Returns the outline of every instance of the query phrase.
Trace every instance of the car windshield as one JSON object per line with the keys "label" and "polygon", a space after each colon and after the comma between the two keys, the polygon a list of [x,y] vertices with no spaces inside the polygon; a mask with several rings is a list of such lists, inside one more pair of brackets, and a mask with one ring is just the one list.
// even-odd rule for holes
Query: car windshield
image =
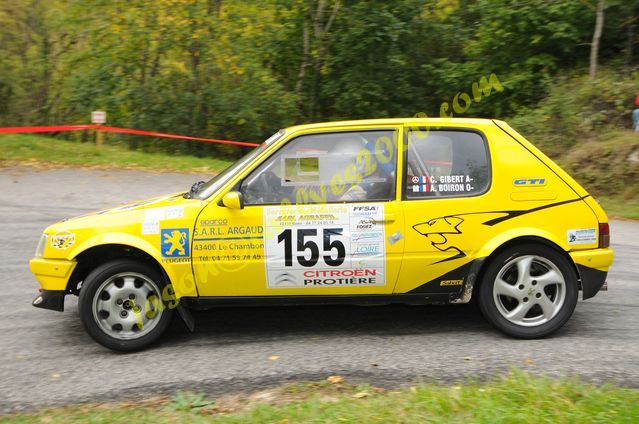
{"label": "car windshield", "polygon": [[207,182],[201,185],[194,195],[195,198],[204,199],[208,197],[214,193],[228,181],[237,171],[242,169],[247,165],[267,147],[271,144],[279,139],[285,134],[285,130],[279,130],[260,145],[255,148],[233,164],[231,165]]}

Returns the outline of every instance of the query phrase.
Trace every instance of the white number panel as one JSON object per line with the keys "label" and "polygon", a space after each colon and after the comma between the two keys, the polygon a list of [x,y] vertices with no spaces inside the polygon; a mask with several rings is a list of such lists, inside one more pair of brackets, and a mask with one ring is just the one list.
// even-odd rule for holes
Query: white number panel
{"label": "white number panel", "polygon": [[384,204],[324,205],[271,206],[264,207],[263,222],[264,227],[266,275],[268,288],[297,288],[367,286],[385,286],[385,259]]}

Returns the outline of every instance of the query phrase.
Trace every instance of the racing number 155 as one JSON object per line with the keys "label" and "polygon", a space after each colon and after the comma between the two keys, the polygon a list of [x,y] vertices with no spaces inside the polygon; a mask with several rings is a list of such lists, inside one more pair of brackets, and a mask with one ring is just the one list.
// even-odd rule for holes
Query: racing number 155
{"label": "racing number 155", "polygon": [[[297,229],[297,247],[296,252],[301,254],[296,256],[297,261],[301,266],[308,267],[313,267],[318,263],[320,255],[320,251],[316,242],[312,240],[305,240],[306,237],[310,237],[317,236],[317,229]],[[338,236],[342,235],[343,228],[325,228],[323,231],[323,259],[327,266],[339,266],[344,262],[346,254],[345,245],[339,240],[331,240],[332,236]],[[284,242],[285,266],[293,266],[293,229],[287,229],[278,235],[278,244]],[[306,255],[306,250],[310,250],[311,256],[307,260]],[[330,254],[335,250],[337,254],[335,258]]]}

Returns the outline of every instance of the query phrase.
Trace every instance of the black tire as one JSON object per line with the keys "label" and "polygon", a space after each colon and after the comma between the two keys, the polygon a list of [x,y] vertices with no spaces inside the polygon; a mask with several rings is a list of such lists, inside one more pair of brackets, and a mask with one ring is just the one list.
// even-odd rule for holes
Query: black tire
{"label": "black tire", "polygon": [[[89,335],[96,341],[102,345],[113,350],[127,352],[136,351],[146,348],[154,342],[163,334],[170,324],[173,316],[173,310],[167,303],[162,301],[162,292],[168,283],[160,272],[147,264],[129,259],[117,259],[98,266],[84,280],[81,288],[78,302],[80,319]],[[120,302],[124,306],[109,305],[114,308],[121,308],[120,314],[124,314],[129,319],[138,317],[136,322],[141,322],[142,313],[153,308],[159,316],[153,314],[146,330],[135,324],[130,331],[120,331],[121,337],[114,337],[114,333],[118,332],[116,323],[110,335],[106,328],[109,324],[103,319],[105,314],[108,318],[111,314],[106,311],[98,311],[98,302],[111,302],[111,297],[105,287],[110,287],[120,293],[115,297],[123,297],[114,301]],[[130,303],[124,287],[118,288],[118,284],[124,285],[125,278],[129,279],[128,284],[133,284],[133,287],[142,286],[133,290],[140,295],[136,298],[135,293]],[[142,291],[153,289],[148,295]],[[96,298],[98,289],[101,293],[100,297]],[[157,295],[155,302],[152,295]],[[145,296],[144,306],[141,301]],[[123,279],[121,284],[118,279]]]}
{"label": "black tire", "polygon": [[[513,337],[524,339],[532,339],[545,337],[553,333],[563,326],[573,314],[578,298],[578,278],[573,266],[563,254],[552,248],[540,244],[525,243],[505,249],[492,258],[484,273],[478,293],[478,301],[482,314],[491,324],[504,333]],[[550,274],[543,274],[543,270],[561,273],[564,281],[564,288],[559,284],[550,285],[543,289],[541,279]],[[522,274],[529,274],[529,282],[519,284],[519,262],[525,270],[525,261],[531,257],[531,272]],[[519,298],[502,295],[501,289],[505,284],[496,282],[498,275],[503,282],[515,283],[508,289],[518,296],[527,296]],[[514,314],[515,308],[520,306],[530,308],[527,313],[519,318],[506,318],[507,313]],[[544,309],[541,304],[547,298],[555,304]],[[544,311],[551,310],[554,306],[554,311],[546,315]],[[506,309],[509,304],[514,305],[512,310]],[[537,282],[535,274],[540,275]],[[546,280],[554,280],[551,276]]]}

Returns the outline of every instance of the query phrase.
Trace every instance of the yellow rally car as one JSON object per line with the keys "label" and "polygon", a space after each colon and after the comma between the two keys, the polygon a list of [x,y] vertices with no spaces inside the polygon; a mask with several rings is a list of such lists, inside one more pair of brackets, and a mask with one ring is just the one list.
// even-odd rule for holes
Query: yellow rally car
{"label": "yellow rally car", "polygon": [[143,348],[161,336],[176,310],[192,331],[193,321],[188,309],[230,304],[376,303],[443,304],[467,303],[475,295],[486,319],[503,332],[518,338],[544,337],[561,327],[572,316],[580,289],[585,300],[603,288],[613,257],[606,214],[595,200],[563,170],[505,123],[497,120],[408,118],[341,122],[296,126],[280,131],[210,181],[195,183],[190,191],[147,200],[59,222],[46,229],[29,267],[43,287],[33,306],[62,311],[66,294],[79,295],[79,313],[86,330],[96,341],[112,349],[129,351]]}

